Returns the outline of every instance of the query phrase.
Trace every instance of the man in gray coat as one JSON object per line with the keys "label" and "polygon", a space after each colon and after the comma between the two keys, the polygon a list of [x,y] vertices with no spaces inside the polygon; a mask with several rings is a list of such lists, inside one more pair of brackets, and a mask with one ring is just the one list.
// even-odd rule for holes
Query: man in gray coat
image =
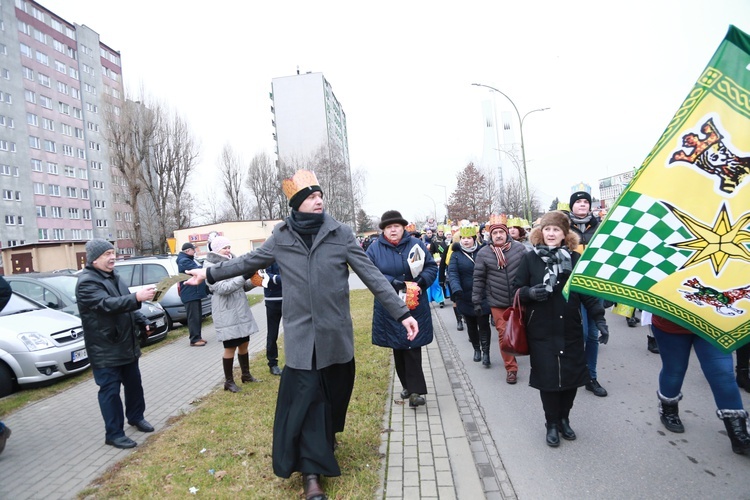
{"label": "man in gray coat", "polygon": [[[475,310],[481,312],[483,300],[486,298],[491,308],[492,319],[498,332],[498,339],[500,344],[504,335],[506,323],[502,316],[506,309],[512,305],[513,299],[513,290],[512,283],[517,269],[526,250],[522,244],[513,240],[510,236],[507,226],[499,221],[490,221],[489,228],[491,243],[480,249],[477,254],[473,277],[472,300]],[[506,383],[511,384],[517,383],[517,363],[515,357],[501,351],[506,370]],[[483,354],[483,363],[485,367],[489,367],[489,354]]]}
{"label": "man in gray coat", "polygon": [[418,324],[387,280],[358,245],[350,228],[324,213],[322,192],[314,173],[302,170],[283,182],[283,189],[293,213],[275,228],[271,236],[258,250],[209,268],[186,271],[194,277],[187,283],[196,284],[206,279],[209,284],[234,276],[250,277],[257,271],[277,262],[284,277],[284,299],[282,305],[286,365],[281,376],[274,423],[272,460],[275,475],[287,478],[295,471],[302,472],[306,499],[324,494],[319,483],[319,475],[339,476],[341,472],[334,455],[335,433],[343,431],[355,375],[353,330],[349,301],[349,266],[353,270],[393,317],[403,323],[410,341],[418,334]]}

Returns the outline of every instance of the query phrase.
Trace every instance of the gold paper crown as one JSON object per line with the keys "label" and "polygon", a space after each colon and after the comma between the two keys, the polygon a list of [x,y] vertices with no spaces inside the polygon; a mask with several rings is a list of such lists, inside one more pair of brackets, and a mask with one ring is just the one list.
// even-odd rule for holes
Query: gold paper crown
{"label": "gold paper crown", "polygon": [[490,217],[489,221],[489,225],[496,225],[498,224],[507,225],[508,220],[506,215],[504,214],[491,214]]}
{"label": "gold paper crown", "polygon": [[313,186],[318,186],[320,185],[315,174],[311,171],[305,170],[300,170],[295,173],[291,179],[284,179],[282,182],[282,190],[289,201],[292,197],[303,189]]}
{"label": "gold paper crown", "polygon": [[472,237],[477,235],[477,227],[472,225],[464,225],[459,228],[459,233],[462,238],[467,237]]}
{"label": "gold paper crown", "polygon": [[519,227],[524,227],[524,223],[525,221],[519,218],[515,217],[507,219],[507,226],[510,227],[516,226]]}
{"label": "gold paper crown", "polygon": [[557,206],[557,210],[568,212],[571,212],[569,203],[562,202],[558,202]]}
{"label": "gold paper crown", "polygon": [[416,226],[414,223],[410,223],[405,226],[405,231],[408,232],[412,232],[416,231]]}

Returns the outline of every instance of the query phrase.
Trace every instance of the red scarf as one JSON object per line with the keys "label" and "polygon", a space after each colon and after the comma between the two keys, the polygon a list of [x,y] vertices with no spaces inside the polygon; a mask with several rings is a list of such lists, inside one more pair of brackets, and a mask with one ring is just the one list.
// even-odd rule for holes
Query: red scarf
{"label": "red scarf", "polygon": [[505,252],[509,249],[511,245],[511,241],[505,241],[507,242],[500,246],[496,246],[493,244],[491,248],[496,255],[498,262],[498,267],[501,269],[506,266],[506,260],[503,252]]}

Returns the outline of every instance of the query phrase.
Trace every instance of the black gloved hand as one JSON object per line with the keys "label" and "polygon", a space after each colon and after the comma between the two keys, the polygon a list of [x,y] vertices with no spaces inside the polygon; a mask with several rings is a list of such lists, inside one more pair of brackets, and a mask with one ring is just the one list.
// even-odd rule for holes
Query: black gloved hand
{"label": "black gloved hand", "polygon": [[406,286],[404,282],[400,280],[394,279],[391,283],[396,292],[403,290],[407,287]]}
{"label": "black gloved hand", "polygon": [[483,308],[481,304],[476,304],[473,306],[476,317],[477,316],[479,316],[483,315]]}
{"label": "black gloved hand", "polygon": [[601,344],[607,344],[609,337],[609,333],[608,326],[605,320],[601,318],[601,320],[596,321],[596,325],[600,333],[599,342]]}
{"label": "black gloved hand", "polygon": [[538,284],[529,288],[529,296],[532,300],[539,301],[543,301],[547,300],[550,294],[546,289],[544,284]]}
{"label": "black gloved hand", "polygon": [[420,276],[419,275],[415,281],[424,293],[424,291],[428,288],[425,280]]}
{"label": "black gloved hand", "polygon": [[456,301],[461,300],[462,296],[462,291],[458,291],[457,289],[457,291],[453,291],[451,292],[451,296],[450,298],[454,301]]}

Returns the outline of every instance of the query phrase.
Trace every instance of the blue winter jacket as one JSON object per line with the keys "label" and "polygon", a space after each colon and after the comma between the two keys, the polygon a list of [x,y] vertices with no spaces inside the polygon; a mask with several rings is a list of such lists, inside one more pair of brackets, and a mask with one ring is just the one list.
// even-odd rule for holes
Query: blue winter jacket
{"label": "blue winter jacket", "polygon": [[[477,254],[482,247],[480,244],[475,251],[470,253],[463,250],[460,243],[453,243],[453,249],[447,271],[447,280],[449,284],[451,292],[451,300],[453,300],[457,294],[461,297],[456,300],[457,307],[460,314],[467,316],[476,316],[472,302],[473,276],[476,258]],[[482,314],[488,314],[491,312],[489,304],[486,298],[482,302]]]}
{"label": "blue winter jacket", "polygon": [[[180,289],[180,297],[182,302],[186,303],[190,301],[200,300],[207,297],[207,291],[206,282],[201,282],[198,286],[186,285],[182,282]],[[183,273],[187,270],[203,267],[195,261],[194,257],[190,256],[183,252],[180,252],[177,257],[178,272]]]}
{"label": "blue winter jacket", "polygon": [[[430,308],[426,290],[437,278],[438,266],[422,241],[405,233],[401,241],[395,246],[386,240],[382,234],[369,246],[366,253],[370,259],[392,285],[394,280],[403,281],[418,281],[422,289],[419,300],[419,305],[410,313],[418,321],[419,332],[416,338],[410,342],[407,338],[406,330],[400,322],[392,318],[388,312],[376,298],[374,304],[372,330],[372,343],[379,346],[405,350],[430,344],[433,339],[433,331]],[[412,276],[407,259],[410,251],[415,245],[419,245],[425,253],[425,260],[424,267],[418,277]]]}

